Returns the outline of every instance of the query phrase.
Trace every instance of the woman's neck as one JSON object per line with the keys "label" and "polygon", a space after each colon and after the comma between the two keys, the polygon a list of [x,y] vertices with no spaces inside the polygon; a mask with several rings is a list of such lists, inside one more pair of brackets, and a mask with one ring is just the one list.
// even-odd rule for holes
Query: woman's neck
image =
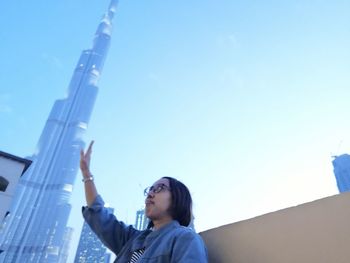
{"label": "woman's neck", "polygon": [[156,230],[157,230],[171,222],[173,219],[170,217],[165,217],[167,218],[163,218],[158,220],[152,220],[153,224],[153,229]]}

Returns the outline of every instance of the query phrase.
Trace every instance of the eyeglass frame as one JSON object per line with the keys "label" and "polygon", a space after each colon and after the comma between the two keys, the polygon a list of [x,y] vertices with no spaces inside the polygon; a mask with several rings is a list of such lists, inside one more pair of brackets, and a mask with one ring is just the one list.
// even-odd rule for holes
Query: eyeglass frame
{"label": "eyeglass frame", "polygon": [[170,192],[171,188],[170,187],[163,183],[159,184],[158,184],[154,186],[153,185],[149,187],[146,187],[144,190],[144,195],[147,196],[152,192],[154,194],[162,192],[164,190],[169,190]]}

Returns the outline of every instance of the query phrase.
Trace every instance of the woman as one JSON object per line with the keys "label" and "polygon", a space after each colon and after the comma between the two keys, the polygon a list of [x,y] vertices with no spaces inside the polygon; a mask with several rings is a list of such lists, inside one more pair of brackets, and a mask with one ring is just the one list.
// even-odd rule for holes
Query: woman
{"label": "woman", "polygon": [[117,255],[115,262],[127,263],[132,262],[152,262],[156,263],[177,262],[201,262],[207,262],[207,254],[205,246],[200,236],[191,229],[187,227],[190,223],[192,215],[191,213],[192,201],[188,188],[182,182],[170,177],[164,177],[155,182],[151,187],[145,189],[145,212],[150,221],[149,225],[147,230],[141,231],[137,230],[131,226],[127,226],[104,208],[104,203],[95,186],[92,175],[89,168],[93,142],[92,140],[86,152],[81,151],[80,167],[82,172],[86,198],[87,203],[87,207],[83,207],[83,216],[92,229],[106,246]]}

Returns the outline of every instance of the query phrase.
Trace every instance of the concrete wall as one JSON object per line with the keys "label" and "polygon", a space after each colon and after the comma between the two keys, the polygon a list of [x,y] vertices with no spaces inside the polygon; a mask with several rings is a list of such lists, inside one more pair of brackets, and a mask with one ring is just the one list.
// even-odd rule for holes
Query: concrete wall
{"label": "concrete wall", "polygon": [[200,233],[207,245],[209,256],[209,262],[260,263],[350,263],[350,192],[329,197],[282,210],[239,222],[223,226]]}

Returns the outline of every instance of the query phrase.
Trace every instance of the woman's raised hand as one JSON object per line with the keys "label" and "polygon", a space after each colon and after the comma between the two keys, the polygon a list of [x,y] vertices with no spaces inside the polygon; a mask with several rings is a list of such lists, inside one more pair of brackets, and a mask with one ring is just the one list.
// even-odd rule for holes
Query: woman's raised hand
{"label": "woman's raised hand", "polygon": [[92,147],[94,143],[94,141],[91,141],[89,146],[86,152],[84,152],[83,148],[80,152],[80,168],[82,173],[84,177],[89,177],[91,176],[90,169],[90,164],[92,149]]}

